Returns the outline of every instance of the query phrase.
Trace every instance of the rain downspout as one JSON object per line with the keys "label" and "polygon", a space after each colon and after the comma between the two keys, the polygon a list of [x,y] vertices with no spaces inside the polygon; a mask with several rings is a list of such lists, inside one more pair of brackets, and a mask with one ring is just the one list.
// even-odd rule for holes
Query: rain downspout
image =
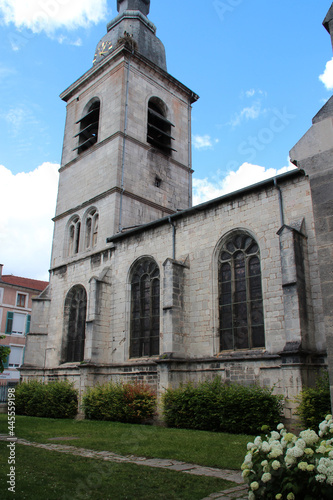
{"label": "rain downspout", "polygon": [[173,246],[172,255],[172,259],[175,260],[176,260],[176,226],[174,222],[174,221],[171,220],[171,217],[169,217],[168,220],[173,229],[172,232],[172,248]]}
{"label": "rain downspout", "polygon": [[122,230],[122,208],[123,204],[124,182],[124,177],[125,159],[126,139],[127,135],[128,115],[128,110],[129,88],[129,82],[130,66],[132,51],[129,56],[127,71],[126,91],[125,108],[124,134],[123,140],[122,159],[122,169],[121,182],[120,203],[119,226],[119,232],[123,231]]}
{"label": "rain downspout", "polygon": [[284,216],[283,203],[283,199],[281,187],[278,185],[276,177],[274,179],[274,184],[275,188],[278,190],[279,206],[280,212],[280,216],[281,228],[284,224]]}
{"label": "rain downspout", "polygon": [[191,208],[192,206],[192,178],[191,174],[192,166],[192,159],[191,138],[191,101],[189,98],[188,111],[188,166],[189,184],[188,203],[188,207]]}

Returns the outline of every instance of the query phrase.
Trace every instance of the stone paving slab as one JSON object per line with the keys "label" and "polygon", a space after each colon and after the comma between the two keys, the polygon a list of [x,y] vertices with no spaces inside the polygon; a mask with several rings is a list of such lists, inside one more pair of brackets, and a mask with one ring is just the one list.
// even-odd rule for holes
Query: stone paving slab
{"label": "stone paving slab", "polygon": [[246,485],[242,485],[237,487],[226,490],[216,493],[214,493],[203,499],[201,500],[241,500],[248,499],[248,486]]}
{"label": "stone paving slab", "polygon": [[[204,467],[197,465],[175,460],[159,459],[154,459],[132,455],[124,456],[107,451],[98,451],[81,448],[63,444],[50,444],[32,442],[24,439],[16,438],[15,440],[17,444],[25,445],[56,452],[65,453],[92,459],[101,459],[107,461],[119,463],[129,463],[151,467],[177,471],[183,473],[201,476],[215,477],[233,482],[239,485],[233,488],[212,494],[202,500],[242,500],[248,497],[247,492],[248,488],[244,483],[241,472],[232,470]],[[0,441],[6,441],[9,439],[7,435],[0,435]]]}

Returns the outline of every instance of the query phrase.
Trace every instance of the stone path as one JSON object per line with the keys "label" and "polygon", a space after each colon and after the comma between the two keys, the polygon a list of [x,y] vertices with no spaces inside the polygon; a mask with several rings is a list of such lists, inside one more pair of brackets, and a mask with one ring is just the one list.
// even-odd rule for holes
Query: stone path
{"label": "stone path", "polygon": [[[248,498],[247,491],[247,487],[244,483],[241,473],[237,471],[214,468],[204,467],[175,460],[157,459],[151,459],[144,457],[140,457],[133,455],[123,456],[107,451],[97,451],[68,445],[58,444],[45,444],[33,442],[17,438],[16,443],[21,445],[30,446],[51,451],[69,454],[82,457],[120,463],[130,463],[139,465],[176,471],[194,475],[214,477],[234,482],[240,486],[217,493],[214,493],[202,500],[241,500]],[[7,441],[8,436],[0,435],[0,441]],[[62,440],[62,437],[57,440]]]}

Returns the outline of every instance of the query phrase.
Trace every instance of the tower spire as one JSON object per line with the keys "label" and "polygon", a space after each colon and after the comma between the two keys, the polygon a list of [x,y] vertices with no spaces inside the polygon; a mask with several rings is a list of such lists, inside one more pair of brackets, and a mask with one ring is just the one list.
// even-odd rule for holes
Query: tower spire
{"label": "tower spire", "polygon": [[333,2],[323,22],[323,25],[330,35],[331,37],[332,47],[333,49]]}
{"label": "tower spire", "polygon": [[150,0],[117,0],[117,9],[120,14],[126,10],[139,11],[145,15],[146,17],[149,13],[150,7]]}

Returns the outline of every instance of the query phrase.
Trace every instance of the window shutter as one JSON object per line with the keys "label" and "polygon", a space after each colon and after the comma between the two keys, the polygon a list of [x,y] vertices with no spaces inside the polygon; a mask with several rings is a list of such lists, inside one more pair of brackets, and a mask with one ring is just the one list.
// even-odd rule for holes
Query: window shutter
{"label": "window shutter", "polygon": [[26,333],[27,335],[30,331],[31,315],[27,315],[26,328]]}
{"label": "window shutter", "polygon": [[6,359],[3,364],[4,364],[4,369],[7,369],[9,365],[9,354]]}
{"label": "window shutter", "polygon": [[7,312],[6,329],[6,334],[11,334],[12,332],[13,321],[14,313],[12,312]]}

